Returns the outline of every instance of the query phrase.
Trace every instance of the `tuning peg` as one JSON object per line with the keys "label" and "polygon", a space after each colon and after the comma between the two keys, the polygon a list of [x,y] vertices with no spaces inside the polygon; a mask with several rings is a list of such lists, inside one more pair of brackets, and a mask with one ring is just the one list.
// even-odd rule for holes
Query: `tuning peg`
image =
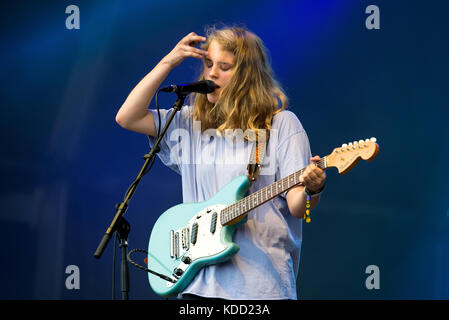
{"label": "tuning peg", "polygon": [[349,142],[348,145],[351,146],[354,144],[351,142]]}
{"label": "tuning peg", "polygon": [[367,139],[366,138],[365,142],[369,142],[371,140]]}
{"label": "tuning peg", "polygon": [[353,144],[356,145],[358,144],[358,141],[354,141]]}
{"label": "tuning peg", "polygon": [[378,140],[374,137],[373,136],[370,140],[370,141],[375,142]]}
{"label": "tuning peg", "polygon": [[344,144],[342,144],[343,149],[344,148],[348,146],[345,142]]}
{"label": "tuning peg", "polygon": [[364,140],[358,140],[360,141],[357,143],[362,144],[364,143]]}

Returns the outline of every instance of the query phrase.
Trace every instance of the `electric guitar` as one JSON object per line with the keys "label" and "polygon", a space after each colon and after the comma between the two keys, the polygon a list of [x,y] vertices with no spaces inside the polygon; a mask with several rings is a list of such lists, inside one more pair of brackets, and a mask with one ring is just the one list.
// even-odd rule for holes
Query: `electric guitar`
{"label": "electric guitar", "polygon": [[[197,203],[190,203],[180,204],[167,210],[159,217],[154,226],[150,236],[148,252],[148,269],[160,274],[148,273],[150,285],[157,294],[164,297],[172,296],[184,290],[200,269],[207,265],[215,264],[228,260],[239,251],[239,246],[231,241],[235,230],[239,225],[245,222],[248,212],[281,194],[296,185],[300,185],[300,177],[305,168],[296,172],[250,195],[245,197],[251,183],[247,175],[238,176],[226,185],[209,200]],[[374,138],[347,143],[334,149],[332,153],[322,158],[317,165],[324,170],[335,166],[342,175],[351,170],[360,159],[371,161],[378,155],[379,147]]]}

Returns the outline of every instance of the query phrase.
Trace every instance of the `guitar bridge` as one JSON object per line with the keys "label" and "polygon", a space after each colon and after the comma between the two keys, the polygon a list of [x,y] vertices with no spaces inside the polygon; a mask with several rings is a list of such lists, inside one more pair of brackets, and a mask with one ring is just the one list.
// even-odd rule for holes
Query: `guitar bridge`
{"label": "guitar bridge", "polygon": [[179,232],[175,232],[174,230],[170,230],[170,258],[173,259],[177,259],[180,255],[179,235]]}

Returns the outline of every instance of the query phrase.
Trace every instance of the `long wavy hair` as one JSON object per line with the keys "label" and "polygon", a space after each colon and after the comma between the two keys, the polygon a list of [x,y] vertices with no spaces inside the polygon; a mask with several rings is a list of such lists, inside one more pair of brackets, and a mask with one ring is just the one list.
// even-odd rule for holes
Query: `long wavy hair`
{"label": "long wavy hair", "polygon": [[[233,54],[235,61],[235,71],[228,85],[223,88],[219,97],[215,104],[209,102],[206,95],[198,94],[190,96],[193,107],[193,119],[201,122],[201,131],[216,128],[221,133],[228,129],[241,129],[245,131],[251,128],[259,137],[259,129],[269,133],[273,116],[288,107],[288,100],[280,84],[275,80],[263,41],[256,35],[243,27],[227,27],[220,29],[212,27],[206,30],[207,41],[201,48],[208,50],[210,43],[215,41],[225,50]],[[204,80],[204,66],[199,80]]]}

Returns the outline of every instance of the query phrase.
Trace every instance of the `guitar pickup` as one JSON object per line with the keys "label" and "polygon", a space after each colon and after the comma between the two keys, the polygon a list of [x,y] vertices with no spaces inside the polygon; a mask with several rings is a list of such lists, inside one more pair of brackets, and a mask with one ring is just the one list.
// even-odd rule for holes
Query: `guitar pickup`
{"label": "guitar pickup", "polygon": [[198,228],[198,223],[194,223],[192,226],[191,239],[191,243],[194,244],[195,244],[197,240]]}
{"label": "guitar pickup", "polygon": [[182,229],[182,237],[181,235],[182,241],[182,248],[186,250],[190,249],[189,248],[190,241],[189,236],[189,228],[187,227]]}
{"label": "guitar pickup", "polygon": [[217,217],[217,212],[214,212],[212,215],[210,228],[210,232],[213,234],[214,233],[216,229]]}

